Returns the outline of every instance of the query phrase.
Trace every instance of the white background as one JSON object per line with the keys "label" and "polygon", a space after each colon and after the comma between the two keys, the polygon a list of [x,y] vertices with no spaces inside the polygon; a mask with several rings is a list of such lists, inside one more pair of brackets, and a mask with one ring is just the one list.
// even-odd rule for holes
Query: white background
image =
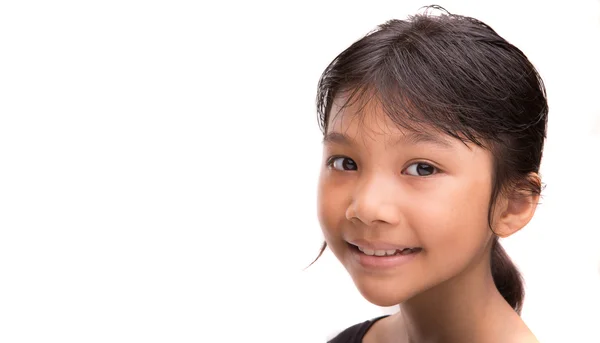
{"label": "white background", "polygon": [[[429,1],[243,1],[211,3],[170,1],[2,1],[0,9],[0,342],[321,342],[347,326],[393,310],[374,307],[361,298],[347,274],[329,252],[306,272],[301,271],[316,255],[322,237],[316,215],[316,184],[322,156],[314,104],[316,84],[321,72],[338,53],[386,19],[404,18]],[[546,2],[541,1],[438,1],[451,12],[478,17],[526,53],[539,70],[547,85],[550,108],[549,132],[542,173],[546,188],[543,201],[531,225],[503,243],[525,276],[528,290],[523,317],[542,342],[600,342],[600,234],[599,213],[600,125],[600,1],[592,0]]]}

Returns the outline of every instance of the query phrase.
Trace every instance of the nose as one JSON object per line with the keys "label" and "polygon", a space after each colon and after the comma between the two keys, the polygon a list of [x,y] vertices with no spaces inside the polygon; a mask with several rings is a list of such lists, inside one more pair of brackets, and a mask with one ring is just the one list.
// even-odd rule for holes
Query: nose
{"label": "nose", "polygon": [[359,221],[368,227],[383,224],[397,225],[400,220],[399,201],[400,193],[398,188],[394,186],[393,180],[381,176],[379,177],[372,177],[357,185],[353,194],[351,202],[346,211],[346,218],[350,221],[355,222]]}

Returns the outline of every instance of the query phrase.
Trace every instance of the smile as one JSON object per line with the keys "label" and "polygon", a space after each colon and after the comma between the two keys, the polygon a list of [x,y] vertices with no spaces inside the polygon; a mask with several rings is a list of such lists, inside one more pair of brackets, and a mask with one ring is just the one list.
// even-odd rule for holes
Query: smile
{"label": "smile", "polygon": [[402,247],[395,249],[379,249],[369,248],[362,246],[358,246],[351,243],[347,243],[353,258],[358,264],[367,269],[386,269],[400,266],[414,259],[423,249],[419,247]]}
{"label": "smile", "polygon": [[359,247],[357,247],[359,251],[360,251],[366,255],[373,256],[379,256],[379,257],[383,256],[406,255],[416,252],[416,251],[421,248],[406,248],[402,249],[382,250],[373,250],[365,248]]}

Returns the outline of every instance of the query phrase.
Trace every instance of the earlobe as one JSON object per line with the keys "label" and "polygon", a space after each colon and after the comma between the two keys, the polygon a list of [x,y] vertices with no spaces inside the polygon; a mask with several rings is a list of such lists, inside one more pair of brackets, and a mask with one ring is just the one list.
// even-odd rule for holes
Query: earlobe
{"label": "earlobe", "polygon": [[[517,187],[511,192],[500,199],[499,217],[497,219],[494,231],[499,237],[505,238],[517,232],[529,223],[535,212],[540,198],[539,191],[541,187],[540,177],[533,172],[523,184],[524,187]],[[535,191],[531,188],[535,187]]]}

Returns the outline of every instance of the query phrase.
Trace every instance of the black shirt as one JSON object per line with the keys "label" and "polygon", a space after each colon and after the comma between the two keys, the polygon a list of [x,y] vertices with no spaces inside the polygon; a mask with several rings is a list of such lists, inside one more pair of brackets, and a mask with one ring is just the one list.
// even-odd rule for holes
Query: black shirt
{"label": "black shirt", "polygon": [[362,343],[362,339],[375,322],[388,316],[387,315],[368,320],[352,326],[346,329],[333,338],[327,343]]}

